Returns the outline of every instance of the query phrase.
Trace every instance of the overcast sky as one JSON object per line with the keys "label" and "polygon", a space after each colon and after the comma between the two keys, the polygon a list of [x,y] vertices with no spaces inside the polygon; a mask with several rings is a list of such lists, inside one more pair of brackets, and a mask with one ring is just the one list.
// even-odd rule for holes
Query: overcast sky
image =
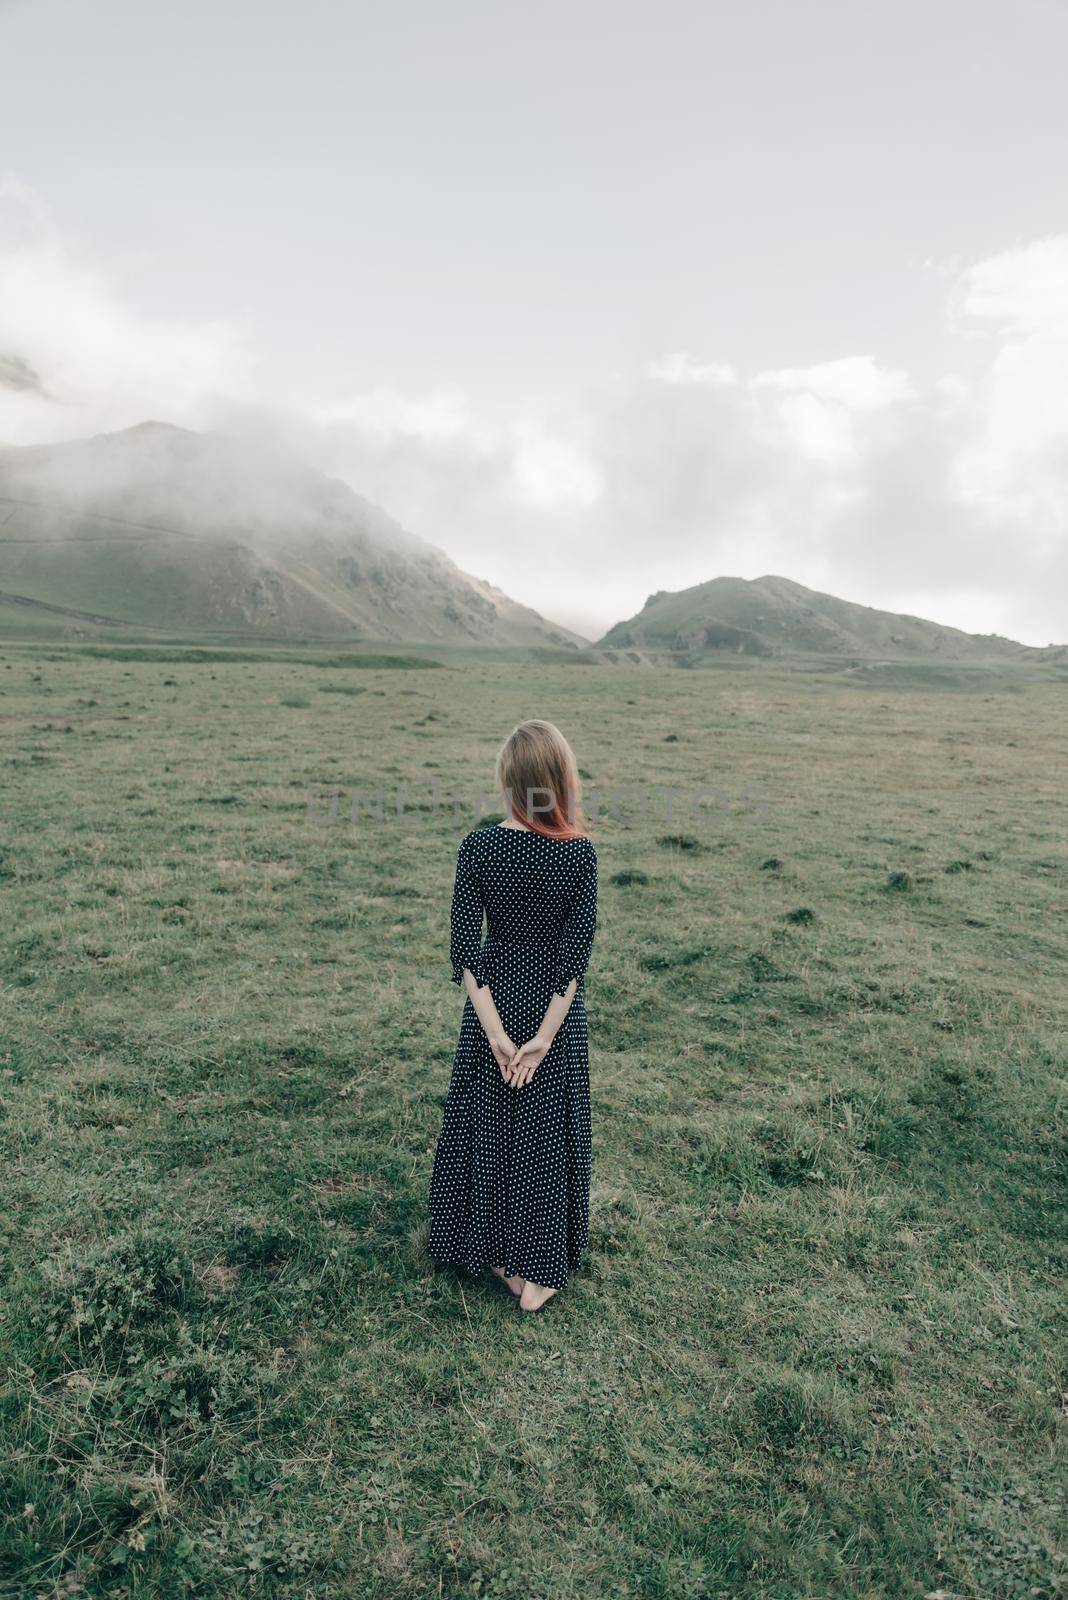
{"label": "overcast sky", "polygon": [[714,577],[774,572],[864,602],[1040,643],[1068,640],[1068,12],[1063,0],[512,0],[301,0],[190,0],[168,7],[124,0],[0,0],[0,440],[17,443],[77,436],[157,416],[185,425],[261,429],[349,482],[470,570],[588,635],[639,609],[648,594]]}

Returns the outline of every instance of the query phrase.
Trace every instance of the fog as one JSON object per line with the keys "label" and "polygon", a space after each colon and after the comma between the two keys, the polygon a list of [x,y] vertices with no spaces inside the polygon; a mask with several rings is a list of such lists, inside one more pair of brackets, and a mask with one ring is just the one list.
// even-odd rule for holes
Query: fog
{"label": "fog", "polygon": [[0,449],[0,498],[17,502],[19,525],[31,538],[50,512],[62,512],[76,537],[129,537],[157,530],[207,542],[240,542],[262,552],[324,542],[344,549],[361,542],[412,554],[421,542],[339,479],[324,477],[262,434],[200,433],[157,421],[73,442]]}

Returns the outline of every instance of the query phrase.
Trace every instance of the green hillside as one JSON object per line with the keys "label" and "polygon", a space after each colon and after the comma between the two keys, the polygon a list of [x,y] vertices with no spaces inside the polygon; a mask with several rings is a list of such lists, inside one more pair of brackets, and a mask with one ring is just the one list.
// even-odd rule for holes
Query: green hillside
{"label": "green hillside", "polygon": [[1009,663],[1068,661],[1068,648],[1038,651],[997,635],[974,635],[916,617],[879,610],[814,591],[784,577],[768,576],[752,580],[724,576],[672,594],[663,590],[650,596],[640,614],[614,625],[599,643],[599,648],[659,660],[724,655],[797,662],[808,658],[863,662]]}
{"label": "green hillside", "polygon": [[248,442],[149,423],[122,432],[58,446],[0,450],[0,613],[15,635],[82,637],[112,630],[157,630],[184,637],[227,635],[277,640],[437,642],[550,646],[570,650],[583,641],[458,568],[443,552],[410,534],[343,483]]}

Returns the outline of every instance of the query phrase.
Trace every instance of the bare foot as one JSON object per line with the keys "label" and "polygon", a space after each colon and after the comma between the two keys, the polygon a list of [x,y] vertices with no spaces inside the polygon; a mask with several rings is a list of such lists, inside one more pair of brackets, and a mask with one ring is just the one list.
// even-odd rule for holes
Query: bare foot
{"label": "bare foot", "polygon": [[535,1311],[541,1308],[549,1298],[558,1292],[556,1288],[539,1285],[530,1280],[526,1281],[520,1297],[520,1308],[525,1311]]}
{"label": "bare foot", "polygon": [[526,1283],[525,1279],[518,1275],[506,1276],[504,1272],[503,1266],[491,1266],[491,1271],[500,1278],[515,1295],[520,1296]]}

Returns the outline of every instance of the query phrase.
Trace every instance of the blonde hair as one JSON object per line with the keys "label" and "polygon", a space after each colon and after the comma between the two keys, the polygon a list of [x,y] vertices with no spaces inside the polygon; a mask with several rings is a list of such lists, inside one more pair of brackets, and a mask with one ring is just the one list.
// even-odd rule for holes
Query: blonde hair
{"label": "blonde hair", "polygon": [[580,779],[574,753],[566,738],[555,725],[542,719],[530,719],[517,725],[502,744],[496,759],[496,783],[503,794],[511,816],[537,833],[554,838],[584,838]]}

